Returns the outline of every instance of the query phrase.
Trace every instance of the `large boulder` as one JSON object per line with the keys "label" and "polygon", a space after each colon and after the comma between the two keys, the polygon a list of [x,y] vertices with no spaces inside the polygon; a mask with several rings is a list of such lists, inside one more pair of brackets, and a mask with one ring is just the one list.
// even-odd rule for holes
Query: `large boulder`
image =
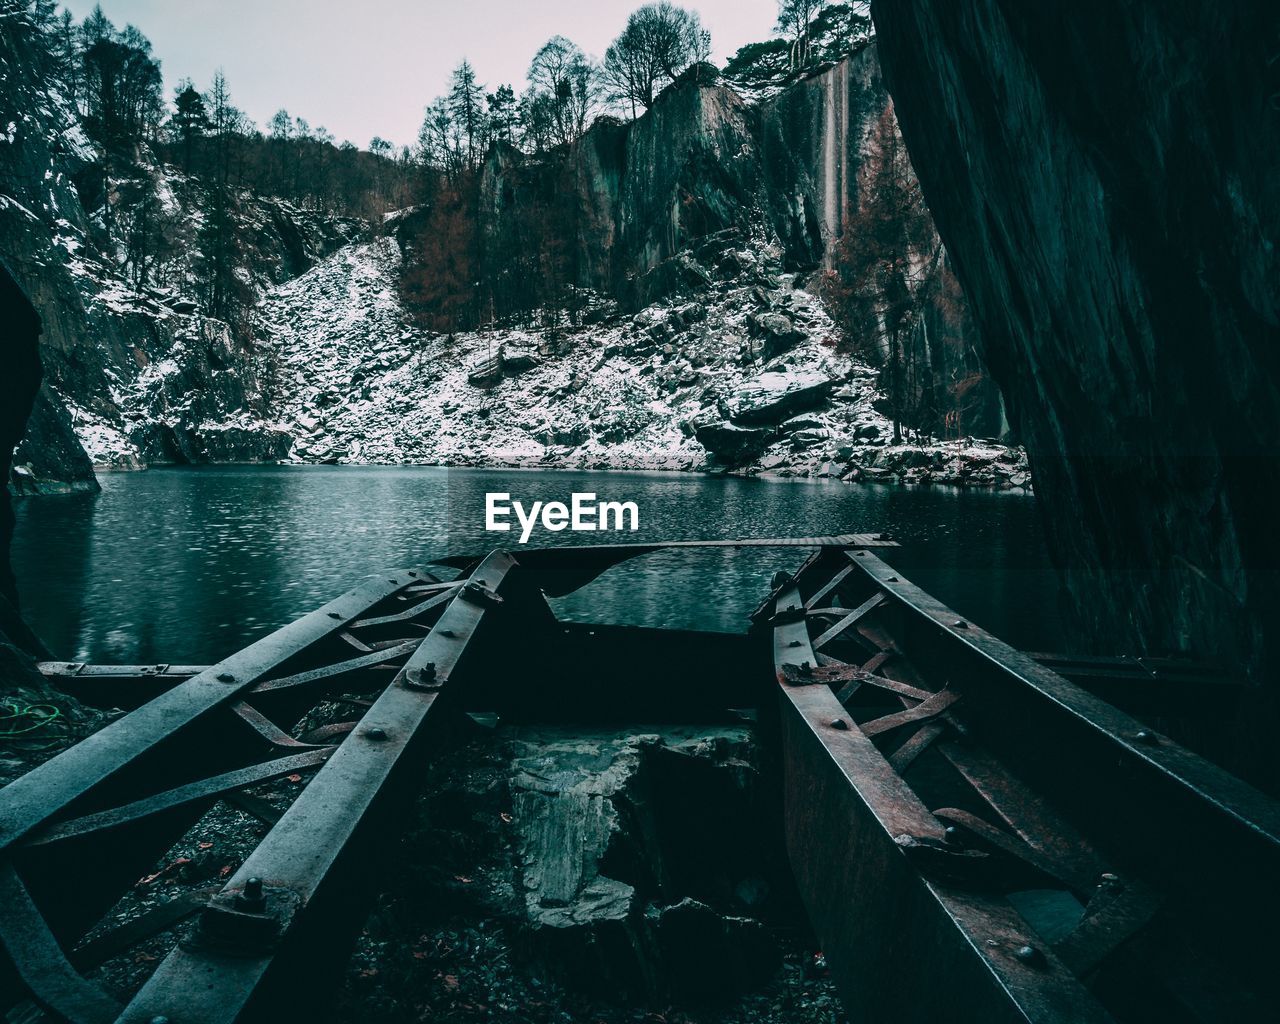
{"label": "large boulder", "polygon": [[752,826],[740,819],[759,797],[754,741],[743,727],[708,727],[639,734],[549,729],[524,731],[515,743],[509,786],[525,917],[536,947],[587,988],[642,993],[650,998],[742,991],[757,985],[778,966],[778,947],[758,921],[739,914],[756,903],[764,864],[740,848],[733,833]]}
{"label": "large boulder", "polygon": [[763,349],[765,358],[770,360],[792,348],[806,337],[804,331],[797,329],[792,319],[783,313],[771,311],[751,315],[749,322],[757,335],[764,339]]}
{"label": "large boulder", "polygon": [[736,392],[729,400],[728,407],[730,418],[738,424],[776,424],[799,412],[813,409],[826,401],[838,381],[820,370],[766,371]]}
{"label": "large boulder", "polygon": [[696,440],[721,461],[733,465],[750,459],[761,453],[776,436],[773,430],[761,427],[741,427],[726,421],[717,421],[696,426],[694,434]]}

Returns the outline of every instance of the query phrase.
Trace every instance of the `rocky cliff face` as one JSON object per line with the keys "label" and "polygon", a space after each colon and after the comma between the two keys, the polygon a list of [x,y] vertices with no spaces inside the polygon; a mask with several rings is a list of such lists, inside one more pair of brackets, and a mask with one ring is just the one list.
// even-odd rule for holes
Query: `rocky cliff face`
{"label": "rocky cliff face", "polygon": [[[104,168],[50,74],[27,16],[22,11],[6,13],[0,35],[0,107],[20,113],[0,132],[0,253],[43,320],[40,353],[45,378],[26,434],[15,455],[12,488],[24,494],[96,487],[92,464],[138,466],[153,462],[249,461],[278,458],[288,451],[289,437],[270,427],[272,362],[243,331],[203,313],[201,300],[202,260],[197,234],[208,206],[208,193],[199,181],[157,161],[148,150],[113,155],[106,183],[111,213],[104,208]],[[243,194],[235,197],[235,229],[239,245],[237,276],[248,300],[298,274],[366,229],[356,221],[335,221],[301,211],[285,202]],[[146,285],[135,284],[121,269],[126,233],[143,211],[151,220],[153,256]]]}
{"label": "rocky cliff face", "polygon": [[780,240],[787,269],[812,269],[822,264],[842,231],[846,208],[857,205],[858,177],[869,133],[888,103],[874,47],[867,47],[838,64],[822,69],[767,99],[751,104],[729,85],[685,80],[667,89],[648,112],[629,125],[606,119],[595,124],[569,156],[529,157],[507,146],[493,150],[483,172],[480,203],[482,235],[491,248],[521,237],[511,221],[566,188],[572,191],[576,284],[612,294],[637,309],[682,287],[695,286],[717,269],[699,263],[720,256],[719,237],[767,234]]}
{"label": "rocky cliff face", "polygon": [[[33,307],[4,265],[0,262],[0,317],[5,325],[0,355],[5,370],[0,376],[0,468],[8,480],[13,447],[22,436],[40,384],[40,365],[38,355],[40,323]],[[13,517],[8,490],[0,487],[0,600],[17,604],[17,591],[7,556],[13,528]]]}
{"label": "rocky cliff face", "polygon": [[1273,5],[1243,2],[1016,4],[992,0],[876,0],[874,11],[881,56],[902,128],[933,214],[981,327],[986,356],[1031,453],[1047,524],[1078,613],[1106,643],[1190,651],[1243,665],[1274,685],[1280,646],[1280,538],[1273,509],[1280,490],[1280,193],[1275,169],[1280,165],[1280,64],[1275,59],[1280,13]]}
{"label": "rocky cliff face", "polygon": [[[65,411],[46,382],[40,387],[41,365],[36,339],[43,321],[43,340],[56,336],[66,328],[64,303],[52,301],[62,289],[61,275],[50,267],[56,225],[85,226],[74,180],[90,160],[87,139],[75,128],[73,115],[58,92],[47,88],[36,51],[35,29],[24,13],[6,10],[0,25],[0,106],[14,114],[0,133],[0,253],[12,279],[6,287],[6,341],[0,373],[13,393],[5,396],[5,416],[20,416],[19,425],[34,407],[30,420],[40,448],[38,459],[19,457],[14,462],[28,470],[16,480],[21,490],[38,490],[46,480],[50,489],[96,489],[91,465],[80,447]],[[19,427],[12,438],[7,423],[0,444],[7,483],[12,449],[25,432]],[[21,310],[26,298],[34,305],[35,327],[29,327]],[[35,477],[36,465],[44,477]]]}
{"label": "rocky cliff face", "polygon": [[843,233],[848,210],[858,205],[859,176],[871,132],[888,103],[875,47],[870,45],[853,56],[799,82],[760,105],[760,154],[766,180],[776,200],[770,204],[772,225],[796,265],[804,266],[828,265],[835,243]]}

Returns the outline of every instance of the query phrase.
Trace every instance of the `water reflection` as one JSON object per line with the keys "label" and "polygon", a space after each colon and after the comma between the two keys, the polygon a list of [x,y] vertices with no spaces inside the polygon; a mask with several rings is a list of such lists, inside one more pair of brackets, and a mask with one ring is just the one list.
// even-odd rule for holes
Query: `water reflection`
{"label": "water reflection", "polygon": [[[484,493],[501,489],[522,500],[565,500],[572,491],[595,491],[601,499],[637,501],[642,529],[622,539],[680,539],[891,531],[904,545],[886,557],[909,576],[969,617],[1027,647],[1060,647],[1054,580],[1032,498],[1021,495],[655,474],[371,467],[219,467],[105,475],[102,494],[20,500],[13,558],[26,615],[57,656],[76,660],[130,662],[203,662],[215,660],[353,586],[358,579],[385,568],[423,563],[444,552],[482,551],[512,537],[483,531]],[[555,606],[563,617],[724,630],[741,629],[775,569],[796,567],[804,553],[719,550],[656,555],[625,564]],[[598,543],[618,535],[538,534],[538,543]]]}

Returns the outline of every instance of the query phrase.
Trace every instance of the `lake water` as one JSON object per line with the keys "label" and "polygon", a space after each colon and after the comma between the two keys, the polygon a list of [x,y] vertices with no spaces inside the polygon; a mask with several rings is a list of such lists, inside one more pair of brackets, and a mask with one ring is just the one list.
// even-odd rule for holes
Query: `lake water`
{"label": "lake water", "polygon": [[[103,475],[101,494],[19,499],[13,557],[24,613],[56,657],[67,660],[126,663],[211,663],[332,598],[381,569],[417,566],[448,553],[482,552],[516,536],[484,532],[484,494],[504,490],[520,501],[566,500],[574,492],[596,492],[602,500],[637,502],[641,529],[635,534],[535,533],[531,545],[889,532],[903,545],[883,554],[898,570],[965,616],[1023,647],[1052,650],[1061,647],[1057,592],[1033,497],[1022,494],[669,474],[380,467],[218,467],[170,469]],[[743,549],[658,554],[626,563],[554,607],[563,618],[740,631],[778,568],[795,569],[806,552]]]}

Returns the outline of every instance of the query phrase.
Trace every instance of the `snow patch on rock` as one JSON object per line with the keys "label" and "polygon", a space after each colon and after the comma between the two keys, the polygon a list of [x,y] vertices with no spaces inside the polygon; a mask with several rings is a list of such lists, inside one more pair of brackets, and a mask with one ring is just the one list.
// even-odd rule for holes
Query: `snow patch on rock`
{"label": "snow patch on rock", "polygon": [[[732,284],[648,307],[633,316],[622,315],[610,300],[593,298],[579,325],[552,330],[510,325],[450,335],[421,330],[401,305],[396,285],[401,256],[394,238],[346,246],[300,277],[268,293],[259,308],[260,332],[279,357],[280,427],[294,434],[292,461],[708,471],[878,479],[907,474],[926,455],[913,479],[959,479],[972,447],[987,464],[1009,449],[958,442],[889,446],[893,426],[873,405],[879,398],[874,369],[840,351],[840,333],[821,301],[779,274],[773,289]],[[783,313],[796,329],[779,355],[776,336],[758,326]],[[720,451],[708,450],[718,436],[733,442]]]}

